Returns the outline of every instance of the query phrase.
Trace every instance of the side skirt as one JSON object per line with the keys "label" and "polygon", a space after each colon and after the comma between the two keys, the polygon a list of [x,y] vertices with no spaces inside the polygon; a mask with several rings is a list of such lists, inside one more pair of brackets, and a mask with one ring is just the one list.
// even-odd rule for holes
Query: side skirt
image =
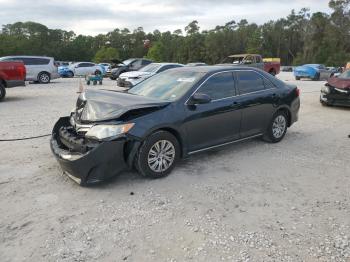
{"label": "side skirt", "polygon": [[194,151],[189,152],[188,155],[191,155],[202,152],[217,148],[232,144],[240,142],[254,138],[263,136],[263,134],[259,134],[252,136],[237,140],[229,142],[228,142],[221,144],[209,147]]}

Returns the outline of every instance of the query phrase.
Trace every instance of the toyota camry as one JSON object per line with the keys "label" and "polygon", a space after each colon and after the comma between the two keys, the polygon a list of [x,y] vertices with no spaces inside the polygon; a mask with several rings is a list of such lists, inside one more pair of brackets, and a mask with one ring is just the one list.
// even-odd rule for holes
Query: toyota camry
{"label": "toyota camry", "polygon": [[252,138],[259,137],[270,143],[280,142],[286,134],[288,128],[297,121],[300,106],[299,89],[295,86],[286,84],[265,72],[255,68],[216,66],[205,66],[201,67],[184,67],[166,71],[146,80],[127,91],[122,92],[98,90],[89,90],[81,94],[77,101],[75,110],[68,116],[59,119],[53,128],[51,148],[61,167],[68,176],[83,186],[103,181],[127,169],[135,168],[141,175],[154,178],[166,177],[173,169],[178,161],[193,154],[216,148]]}

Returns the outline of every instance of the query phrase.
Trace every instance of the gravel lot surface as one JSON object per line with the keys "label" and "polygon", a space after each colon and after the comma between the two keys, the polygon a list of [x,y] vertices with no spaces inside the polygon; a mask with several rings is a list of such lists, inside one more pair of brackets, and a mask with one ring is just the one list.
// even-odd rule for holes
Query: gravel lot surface
{"label": "gravel lot surface", "polygon": [[[180,163],[171,175],[164,179],[152,180],[139,177],[136,172],[125,172],[109,183],[89,188],[82,188],[63,175],[49,148],[49,138],[17,142],[0,142],[0,261],[209,261],[350,261],[350,138],[350,110],[344,108],[324,107],[319,104],[319,90],[325,82],[293,81],[292,73],[283,73],[278,77],[296,84],[302,89],[302,105],[299,122],[292,127],[283,141],[278,144],[268,144],[257,139],[194,156]],[[58,79],[47,85],[29,84],[25,87],[9,89],[7,99],[0,104],[0,139],[25,137],[50,133],[55,121],[61,116],[67,115],[74,106],[80,79]],[[105,80],[103,88],[114,88],[115,82]]]}

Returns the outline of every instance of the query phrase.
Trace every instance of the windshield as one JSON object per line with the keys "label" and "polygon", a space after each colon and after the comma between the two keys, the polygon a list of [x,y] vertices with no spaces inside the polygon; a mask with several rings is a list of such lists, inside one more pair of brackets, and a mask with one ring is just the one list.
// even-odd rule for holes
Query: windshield
{"label": "windshield", "polygon": [[201,79],[205,74],[201,72],[181,71],[166,71],[146,80],[137,85],[129,90],[128,92],[132,94],[169,101],[174,101],[182,97],[187,91],[191,89],[193,85]]}
{"label": "windshield", "polygon": [[122,62],[124,65],[128,65],[134,61],[134,59],[128,59]]}
{"label": "windshield", "polygon": [[350,70],[346,71],[340,75],[339,76],[338,78],[346,79],[350,79]]}
{"label": "windshield", "polygon": [[224,64],[242,64],[244,60],[244,57],[240,57],[236,56],[238,57],[234,56],[236,57],[227,57],[221,62]]}
{"label": "windshield", "polygon": [[144,72],[155,72],[162,66],[159,64],[150,64],[146,66],[139,70],[139,71]]}

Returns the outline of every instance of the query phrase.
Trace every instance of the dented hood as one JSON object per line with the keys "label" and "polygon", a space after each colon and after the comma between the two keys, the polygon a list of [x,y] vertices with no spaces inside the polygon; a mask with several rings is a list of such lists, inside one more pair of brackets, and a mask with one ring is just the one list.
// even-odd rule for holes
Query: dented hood
{"label": "dented hood", "polygon": [[134,110],[154,108],[161,108],[169,104],[170,102],[145,97],[122,92],[118,92],[101,90],[88,90],[79,96],[76,106],[76,120],[83,122],[94,122],[112,120],[116,120],[121,117],[128,112]]}

